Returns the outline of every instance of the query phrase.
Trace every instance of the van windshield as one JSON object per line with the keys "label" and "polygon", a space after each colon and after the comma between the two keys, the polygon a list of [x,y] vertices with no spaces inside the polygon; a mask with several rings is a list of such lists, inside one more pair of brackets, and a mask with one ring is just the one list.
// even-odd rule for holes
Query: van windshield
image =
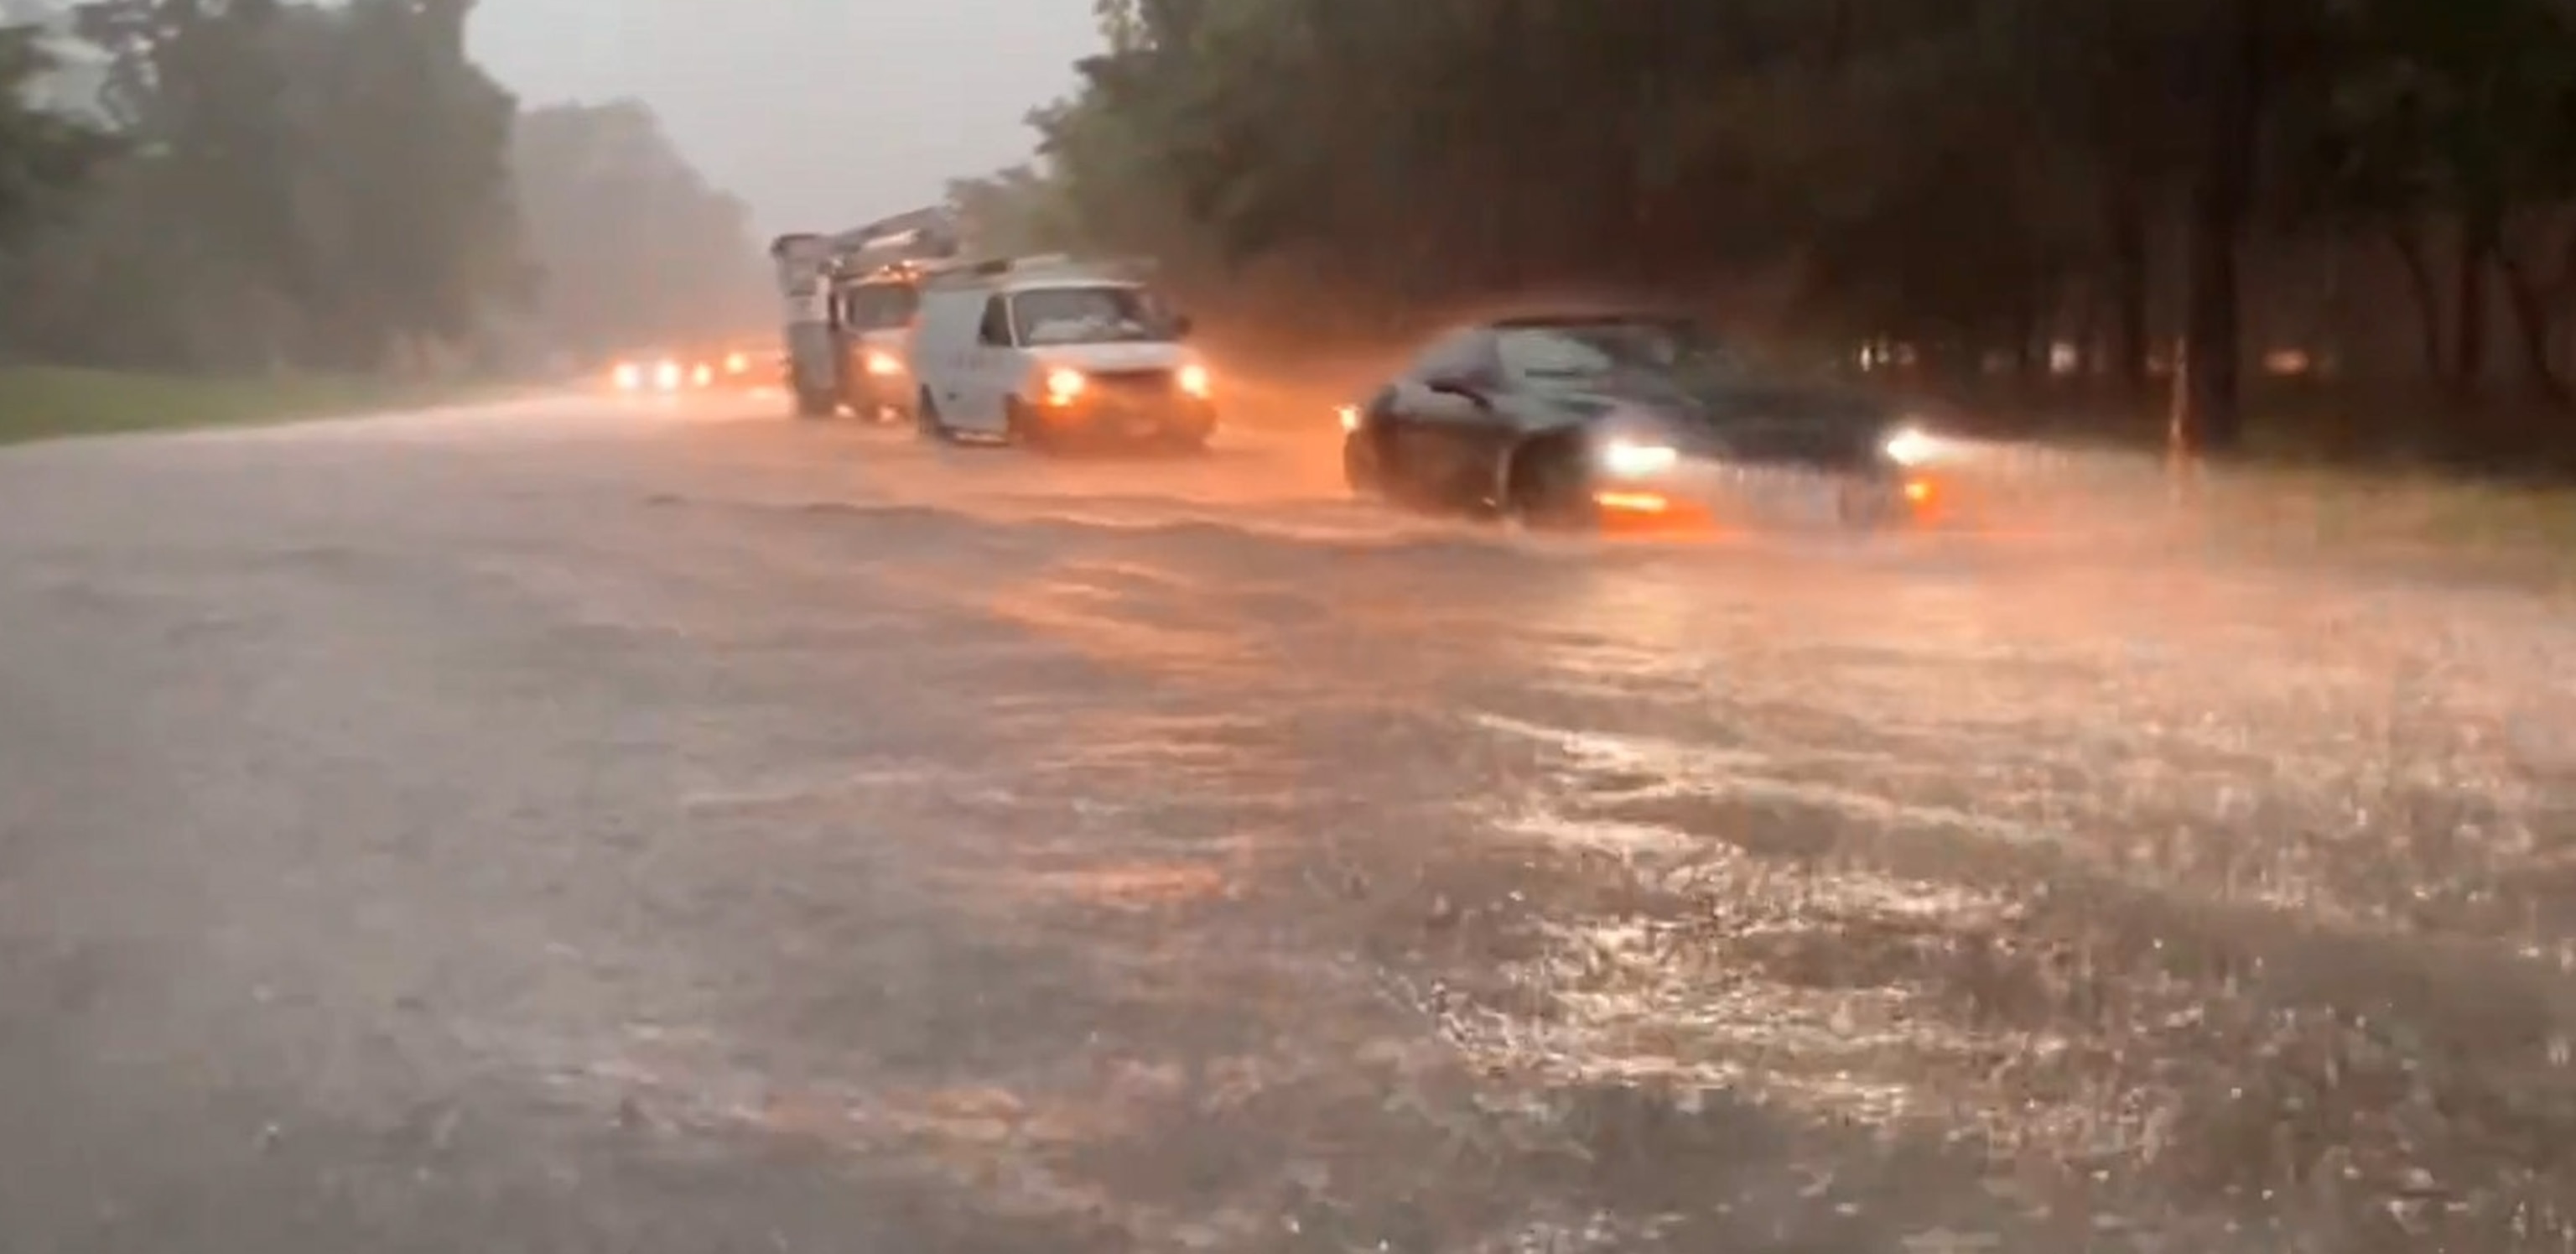
{"label": "van windshield", "polygon": [[1017,341],[1028,346],[1165,340],[1171,338],[1170,322],[1154,299],[1142,289],[1124,284],[1040,289],[1016,293],[1009,298]]}

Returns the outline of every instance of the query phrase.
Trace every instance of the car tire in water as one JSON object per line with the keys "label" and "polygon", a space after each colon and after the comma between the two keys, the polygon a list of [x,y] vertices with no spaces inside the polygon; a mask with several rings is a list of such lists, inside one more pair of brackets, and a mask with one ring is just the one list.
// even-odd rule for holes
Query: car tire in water
{"label": "car tire in water", "polygon": [[1899,518],[1898,497],[1884,485],[1863,480],[1846,480],[1837,488],[1837,520],[1844,529],[1857,532],[1876,532],[1890,528]]}
{"label": "car tire in water", "polygon": [[1504,516],[1534,530],[1561,531],[1591,530],[1600,525],[1599,508],[1593,501],[1589,470],[1584,459],[1585,445],[1578,440],[1543,436],[1517,447],[1510,456],[1502,473],[1503,493],[1500,505]]}
{"label": "car tire in water", "polygon": [[1363,432],[1356,432],[1345,436],[1342,445],[1342,470],[1346,486],[1355,497],[1377,498],[1385,495],[1381,459],[1375,438]]}

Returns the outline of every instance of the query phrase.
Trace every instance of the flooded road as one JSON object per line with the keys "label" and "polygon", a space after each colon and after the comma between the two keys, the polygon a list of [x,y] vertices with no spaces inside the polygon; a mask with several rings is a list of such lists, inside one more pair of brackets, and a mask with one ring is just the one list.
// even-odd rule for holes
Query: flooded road
{"label": "flooded road", "polygon": [[2243,560],[2108,529],[2050,542],[1580,544],[1402,518],[1342,499],[1327,443],[1248,437],[1200,461],[1057,463],[755,413],[559,401],[262,432],[55,444],[0,456],[0,1250],[349,1251],[2567,1250],[2576,1227],[2576,613],[2540,592]]}

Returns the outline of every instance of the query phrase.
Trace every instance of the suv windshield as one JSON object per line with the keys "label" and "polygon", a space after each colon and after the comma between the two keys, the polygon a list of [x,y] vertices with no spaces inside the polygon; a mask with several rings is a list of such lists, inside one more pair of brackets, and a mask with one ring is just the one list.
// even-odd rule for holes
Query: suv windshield
{"label": "suv windshield", "polygon": [[1155,300],[1142,289],[1127,284],[1036,289],[1010,296],[1011,313],[1018,343],[1033,346],[1170,339],[1169,321]]}
{"label": "suv windshield", "polygon": [[1627,318],[1499,325],[1495,346],[1505,371],[1540,389],[1613,392],[1725,424],[1747,422],[1839,425],[1882,421],[1886,406],[1877,398],[1787,376],[1756,364],[1685,319]]}

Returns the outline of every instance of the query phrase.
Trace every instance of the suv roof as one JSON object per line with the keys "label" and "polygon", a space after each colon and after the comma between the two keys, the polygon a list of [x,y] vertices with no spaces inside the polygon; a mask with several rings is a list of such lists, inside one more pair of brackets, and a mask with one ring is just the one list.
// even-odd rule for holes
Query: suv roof
{"label": "suv roof", "polygon": [[1679,311],[1649,307],[1634,307],[1526,313],[1493,318],[1482,324],[1495,329],[1525,329],[1698,321],[1690,315]]}

